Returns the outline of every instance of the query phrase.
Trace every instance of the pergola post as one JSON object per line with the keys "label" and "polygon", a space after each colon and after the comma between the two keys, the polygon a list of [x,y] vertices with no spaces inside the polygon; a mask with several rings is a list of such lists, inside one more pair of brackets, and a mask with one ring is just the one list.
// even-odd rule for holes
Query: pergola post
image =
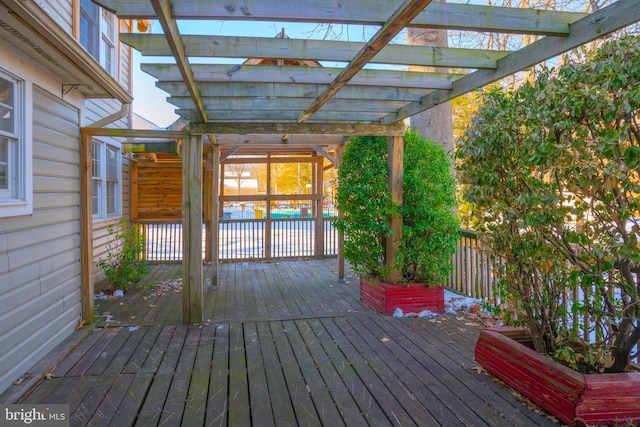
{"label": "pergola post", "polygon": [[216,144],[213,147],[213,152],[211,156],[211,166],[212,172],[211,189],[211,193],[210,197],[212,205],[211,211],[212,213],[209,237],[210,237],[211,258],[211,286],[218,286],[219,244],[219,213],[220,209],[219,196],[219,189],[220,181],[219,177],[220,165],[220,146]]}
{"label": "pergola post", "polygon": [[[388,158],[389,180],[389,189],[393,204],[400,206],[403,202],[403,166],[404,144],[404,136],[392,136],[388,138]],[[395,215],[390,218],[391,234],[387,237],[385,263],[390,269],[389,280],[392,284],[401,281],[402,272],[397,269],[396,263],[399,245],[402,234],[402,216]]]}
{"label": "pergola post", "polygon": [[183,249],[183,323],[188,324],[201,324],[203,320],[203,305],[202,238],[202,150],[203,138],[201,134],[191,135],[188,143],[183,144],[182,178],[182,205],[183,211],[182,215]]}
{"label": "pergola post", "polygon": [[[338,234],[338,280],[342,282],[345,280],[345,269],[344,246],[344,233],[340,232]],[[345,146],[339,146],[335,151],[335,167],[339,170],[342,160],[342,154]],[[344,215],[343,212],[339,210],[338,213],[338,218],[342,219]]]}
{"label": "pergola post", "polygon": [[92,177],[92,136],[81,132],[80,137],[80,216],[81,238],[81,251],[82,315],[82,320],[86,326],[93,323],[95,314],[94,297],[93,251]]}
{"label": "pergola post", "polygon": [[315,235],[315,246],[314,250],[316,258],[322,258],[324,255],[324,228],[323,205],[323,173],[324,157],[316,155],[317,160],[314,164],[315,168],[314,191],[313,191],[315,199],[313,202],[314,203],[315,229],[314,233]]}

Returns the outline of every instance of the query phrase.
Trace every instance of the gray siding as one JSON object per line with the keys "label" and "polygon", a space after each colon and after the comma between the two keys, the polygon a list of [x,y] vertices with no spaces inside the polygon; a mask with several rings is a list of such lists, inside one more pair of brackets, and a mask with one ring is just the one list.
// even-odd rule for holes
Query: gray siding
{"label": "gray siding", "polygon": [[7,387],[56,345],[73,332],[81,316],[80,237],[79,201],[79,110],[33,85],[33,163],[34,215],[0,218],[0,340],[2,347],[0,354],[0,391]]}
{"label": "gray siding", "polygon": [[47,0],[40,3],[40,6],[68,33],[72,33],[72,0]]}

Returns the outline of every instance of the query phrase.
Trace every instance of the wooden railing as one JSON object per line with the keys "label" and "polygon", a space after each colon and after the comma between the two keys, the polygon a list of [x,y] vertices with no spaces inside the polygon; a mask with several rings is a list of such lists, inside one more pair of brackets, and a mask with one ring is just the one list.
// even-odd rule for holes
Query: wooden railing
{"label": "wooden railing", "polygon": [[[317,254],[315,223],[314,218],[298,218],[292,217],[273,219],[220,219],[219,224],[219,260],[224,261],[232,261],[308,257],[319,257],[336,256],[338,252],[338,233],[333,224],[335,218],[325,217],[323,221],[324,230],[321,254]],[[180,223],[145,223],[139,225],[146,242],[145,258],[149,261],[182,261],[182,227]],[[203,254],[207,254],[206,225],[203,225]]]}
{"label": "wooden railing", "polygon": [[490,300],[494,298],[494,292],[497,279],[495,273],[496,269],[494,264],[490,258],[487,250],[483,248],[475,232],[468,230],[460,230],[460,238],[458,244],[458,249],[452,259],[454,269],[450,275],[448,280],[447,287],[460,293],[471,297],[483,300]]}

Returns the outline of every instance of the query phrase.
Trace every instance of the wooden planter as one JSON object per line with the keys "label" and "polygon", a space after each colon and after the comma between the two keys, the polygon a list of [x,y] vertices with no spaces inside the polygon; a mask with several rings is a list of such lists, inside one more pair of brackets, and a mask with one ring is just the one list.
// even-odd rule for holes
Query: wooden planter
{"label": "wooden planter", "polygon": [[545,409],[566,424],[593,425],[623,423],[627,421],[640,421],[640,372],[634,372],[610,374],[581,374],[556,361],[542,355],[517,340],[527,335],[523,328],[487,328],[480,333],[475,349],[475,358],[477,363]]}
{"label": "wooden planter", "polygon": [[404,313],[411,312],[418,313],[425,310],[429,310],[433,312],[440,313],[444,311],[444,286],[428,286],[418,283],[410,285],[394,285],[378,281],[369,281],[364,279],[360,279],[360,297],[363,303],[370,308],[386,315],[392,315],[396,308],[400,308]]}

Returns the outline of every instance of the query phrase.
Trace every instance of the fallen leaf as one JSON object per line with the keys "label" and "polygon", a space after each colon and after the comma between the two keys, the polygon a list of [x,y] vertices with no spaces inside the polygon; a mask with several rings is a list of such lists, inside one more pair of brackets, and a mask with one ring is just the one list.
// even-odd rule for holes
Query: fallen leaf
{"label": "fallen leaf", "polygon": [[476,370],[478,374],[483,374],[481,373],[485,370],[484,369],[482,366],[478,365],[474,365],[473,364],[472,369]]}
{"label": "fallen leaf", "polygon": [[481,311],[482,307],[483,306],[479,303],[473,303],[469,309],[471,313],[476,313]]}
{"label": "fallen leaf", "polygon": [[76,330],[79,330],[83,328],[84,326],[85,321],[84,319],[80,321],[76,328]]}
{"label": "fallen leaf", "polygon": [[48,372],[43,375],[43,376],[45,380],[50,380],[56,377],[50,372]]}
{"label": "fallen leaf", "polygon": [[388,342],[390,341],[389,338],[385,337],[381,339],[381,342]]}
{"label": "fallen leaf", "polygon": [[23,376],[22,376],[15,381],[14,382],[13,384],[15,385],[19,385],[25,381],[27,379],[31,377],[31,373],[27,373]]}

